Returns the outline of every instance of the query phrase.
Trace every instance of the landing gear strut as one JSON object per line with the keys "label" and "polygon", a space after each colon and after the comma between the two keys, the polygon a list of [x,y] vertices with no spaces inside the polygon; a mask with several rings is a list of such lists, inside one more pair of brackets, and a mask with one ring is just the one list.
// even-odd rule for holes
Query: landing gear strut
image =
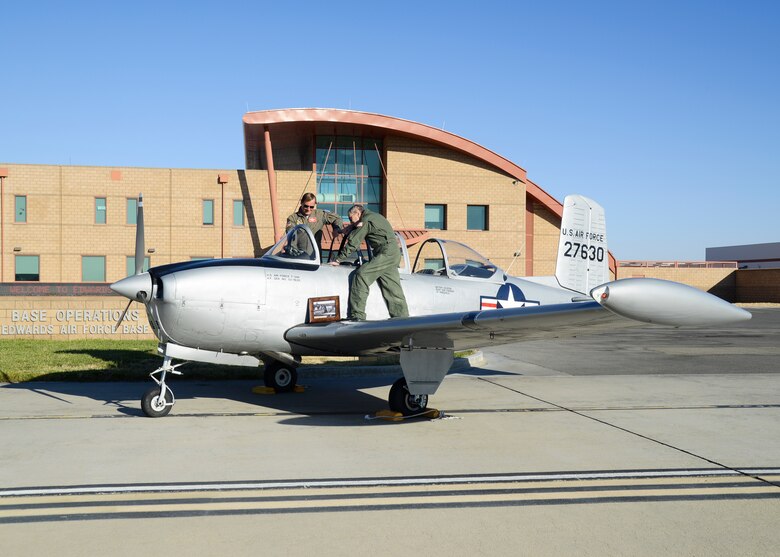
{"label": "landing gear strut", "polygon": [[[143,396],[141,400],[141,406],[142,410],[146,416],[155,418],[167,416],[175,402],[175,398],[171,389],[166,385],[166,375],[169,373],[176,375],[181,375],[183,374],[175,369],[185,362],[174,365],[170,365],[171,357],[165,356],[162,366],[149,375],[157,385],[148,390]],[[154,376],[159,373],[160,379]]]}
{"label": "landing gear strut", "polygon": [[409,393],[406,379],[403,377],[394,382],[390,390],[388,401],[391,410],[395,412],[399,412],[405,416],[409,416],[419,414],[425,412],[428,404],[428,395],[413,395]]}

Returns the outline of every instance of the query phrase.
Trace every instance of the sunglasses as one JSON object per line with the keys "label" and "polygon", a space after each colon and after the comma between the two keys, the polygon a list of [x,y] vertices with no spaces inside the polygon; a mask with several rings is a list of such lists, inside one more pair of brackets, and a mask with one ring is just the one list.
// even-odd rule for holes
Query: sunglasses
{"label": "sunglasses", "polygon": [[303,205],[304,208],[310,209],[314,209],[315,207],[315,205]]}

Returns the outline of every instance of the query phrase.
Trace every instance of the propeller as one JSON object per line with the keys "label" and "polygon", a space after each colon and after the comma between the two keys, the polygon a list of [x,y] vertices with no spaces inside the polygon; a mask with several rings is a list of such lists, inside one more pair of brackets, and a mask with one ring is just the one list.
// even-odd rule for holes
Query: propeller
{"label": "propeller", "polygon": [[141,193],[139,193],[137,208],[135,250],[135,275],[140,275],[143,271],[145,247],[144,240],[144,222],[143,201],[143,197]]}
{"label": "propeller", "polygon": [[135,273],[131,276],[121,280],[111,285],[111,289],[129,299],[129,301],[119,318],[113,329],[115,331],[119,328],[125,317],[131,305],[134,301],[144,302],[151,290],[150,285],[150,280],[147,280],[148,276],[142,279],[136,278],[143,274],[143,268],[145,260],[144,224],[143,205],[143,196],[139,193],[137,206],[136,225],[135,252]]}

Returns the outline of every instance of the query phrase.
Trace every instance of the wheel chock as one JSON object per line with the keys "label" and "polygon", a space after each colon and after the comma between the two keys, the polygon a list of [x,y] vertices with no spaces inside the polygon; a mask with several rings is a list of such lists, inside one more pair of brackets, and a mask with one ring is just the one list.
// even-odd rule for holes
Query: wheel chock
{"label": "wheel chock", "polygon": [[[265,386],[257,386],[252,388],[252,392],[255,394],[266,395],[270,395],[277,394],[277,392],[274,388]],[[305,387],[301,385],[295,385],[292,391],[296,393],[301,393],[305,392]]]}
{"label": "wheel chock", "polygon": [[375,418],[382,419],[386,421],[390,421],[399,422],[403,420],[404,418],[402,413],[389,410],[380,410],[375,413]]}
{"label": "wheel chock", "polygon": [[276,394],[276,390],[274,388],[265,386],[257,386],[252,388],[252,392],[255,394],[267,395],[271,395]]}
{"label": "wheel chock", "polygon": [[411,418],[427,418],[432,420],[440,418],[442,416],[442,412],[437,409],[430,408],[423,412],[412,416],[404,416],[402,413],[389,410],[381,410],[375,413],[374,419],[381,419],[387,421],[399,422]]}
{"label": "wheel chock", "polygon": [[441,417],[442,413],[439,409],[430,408],[425,411],[421,416],[430,419],[437,419]]}

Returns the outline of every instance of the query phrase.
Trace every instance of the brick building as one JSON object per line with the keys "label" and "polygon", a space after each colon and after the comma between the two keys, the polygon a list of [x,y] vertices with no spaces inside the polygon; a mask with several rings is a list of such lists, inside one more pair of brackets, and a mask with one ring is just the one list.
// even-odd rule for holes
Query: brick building
{"label": "brick building", "polygon": [[135,198],[140,191],[144,194],[147,256],[152,266],[199,257],[235,257],[258,256],[275,241],[273,205],[276,209],[276,234],[305,191],[317,192],[322,207],[344,214],[351,203],[362,202],[386,215],[397,229],[434,229],[437,236],[466,242],[505,269],[511,265],[513,274],[552,274],[562,205],[528,179],[523,168],[472,142],[445,131],[409,121],[373,114],[339,110],[300,109],[253,112],[244,115],[246,170],[197,170],[0,164],[2,183],[2,224],[0,282],[35,281],[46,283],[110,283],[127,275],[134,266]]}
{"label": "brick building", "polygon": [[[402,119],[362,112],[327,109],[290,109],[246,113],[244,119],[246,169],[167,169],[0,164],[0,336],[35,336],[68,338],[95,334],[113,336],[108,327],[122,309],[123,301],[108,290],[107,285],[134,272],[136,196],[144,193],[147,264],[153,266],[195,258],[260,256],[282,232],[286,216],[296,210],[303,192],[317,192],[321,207],[343,214],[352,203],[364,203],[386,215],[395,227],[463,241],[514,275],[546,275],[553,274],[562,205],[528,178],[523,168],[474,142],[440,129]],[[150,336],[145,328],[130,328],[117,334]],[[142,311],[130,319],[146,322]]]}

